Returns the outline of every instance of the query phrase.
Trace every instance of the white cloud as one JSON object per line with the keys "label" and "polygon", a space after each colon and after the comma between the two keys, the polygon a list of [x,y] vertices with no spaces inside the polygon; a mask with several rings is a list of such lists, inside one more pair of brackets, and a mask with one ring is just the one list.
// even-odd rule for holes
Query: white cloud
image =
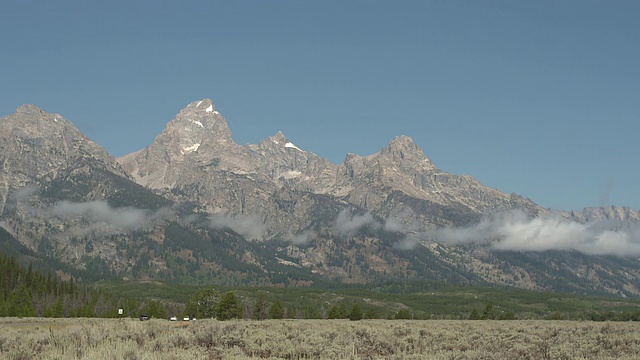
{"label": "white cloud", "polygon": [[152,211],[147,209],[140,209],[132,207],[127,207],[113,208],[106,201],[100,200],[95,201],[76,203],[75,202],[63,201],[56,204],[47,211],[49,216],[64,218],[85,218],[90,221],[124,229],[134,229],[143,227],[156,220],[163,220],[173,215],[173,210],[167,208],[163,208],[156,211]]}
{"label": "white cloud", "polygon": [[420,234],[407,234],[403,239],[395,243],[393,246],[394,249],[405,250],[412,250],[417,246],[419,242],[419,238]]}
{"label": "white cloud", "polygon": [[336,232],[343,234],[350,234],[354,233],[360,229],[364,227],[368,227],[375,230],[383,226],[375,220],[372,214],[368,212],[363,215],[352,215],[348,209],[343,209],[339,214],[336,220]]}
{"label": "white cloud", "polygon": [[612,228],[610,223],[596,222],[584,224],[563,219],[558,217],[530,218],[523,213],[518,211],[499,214],[486,218],[476,225],[462,228],[445,228],[438,230],[434,233],[436,241],[448,244],[488,243],[496,250],[531,251],[562,250],[575,250],[590,255],[640,256],[640,226],[636,225],[618,229]]}
{"label": "white cloud", "polygon": [[306,230],[302,232],[297,234],[290,237],[289,241],[295,244],[302,245],[309,243],[309,242],[317,237],[317,233],[315,231],[311,230]]}
{"label": "white cloud", "polygon": [[14,193],[14,198],[18,201],[28,197],[38,192],[39,191],[39,187],[35,186],[33,187],[26,187],[22,188]]}
{"label": "white cloud", "polygon": [[217,215],[210,218],[210,226],[213,228],[219,229],[227,227],[249,240],[261,240],[266,232],[267,228],[265,224],[263,224],[257,216],[239,216]]}

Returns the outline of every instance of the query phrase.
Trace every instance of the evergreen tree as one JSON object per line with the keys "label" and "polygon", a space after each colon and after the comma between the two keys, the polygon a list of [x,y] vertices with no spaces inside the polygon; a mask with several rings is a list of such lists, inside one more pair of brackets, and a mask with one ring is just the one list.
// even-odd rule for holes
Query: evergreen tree
{"label": "evergreen tree", "polygon": [[368,319],[377,319],[379,318],[379,314],[377,310],[373,307],[371,307],[366,311],[365,316],[365,318]]}
{"label": "evergreen tree", "polygon": [[220,320],[228,320],[234,318],[239,318],[241,315],[241,311],[239,302],[235,292],[230,291],[225,293],[224,293],[217,307],[216,311],[217,319]]}
{"label": "evergreen tree", "polygon": [[52,317],[54,317],[59,318],[64,317],[64,304],[61,297],[58,297],[54,303],[52,310]]}
{"label": "evergreen tree", "polygon": [[200,290],[190,298],[184,311],[185,315],[201,319],[208,318],[212,318],[216,317],[216,309],[220,300],[220,296],[216,290],[212,288],[208,289]]}
{"label": "evergreen tree", "polygon": [[360,306],[357,302],[352,308],[351,312],[349,313],[348,318],[352,321],[362,320],[363,314]]}
{"label": "evergreen tree", "polygon": [[507,311],[507,312],[500,315],[499,320],[517,320],[517,316],[511,311]]}
{"label": "evergreen tree", "polygon": [[254,305],[253,311],[252,318],[256,320],[262,320],[266,319],[267,315],[267,308],[266,295],[263,291],[259,291],[261,292],[258,292],[258,296],[256,301]]}
{"label": "evergreen tree", "polygon": [[485,320],[495,319],[495,311],[493,306],[492,303],[487,303],[487,304],[483,313],[482,319]]}
{"label": "evergreen tree", "polygon": [[473,309],[470,314],[469,316],[469,320],[480,320],[481,318],[479,312],[475,309]]}
{"label": "evergreen tree", "polygon": [[284,317],[284,305],[282,301],[278,300],[273,303],[269,309],[269,317],[272,319],[283,319]]}
{"label": "evergreen tree", "polygon": [[411,312],[407,309],[402,309],[398,311],[395,316],[395,319],[399,320],[400,319],[412,319],[412,315]]}
{"label": "evergreen tree", "polygon": [[333,305],[330,309],[328,313],[328,319],[340,319],[341,317],[340,311],[338,305]]}
{"label": "evergreen tree", "polygon": [[[142,311],[144,314],[154,318],[167,318],[167,312],[165,306],[160,301],[150,300],[145,306]],[[196,315],[191,315],[192,318]]]}

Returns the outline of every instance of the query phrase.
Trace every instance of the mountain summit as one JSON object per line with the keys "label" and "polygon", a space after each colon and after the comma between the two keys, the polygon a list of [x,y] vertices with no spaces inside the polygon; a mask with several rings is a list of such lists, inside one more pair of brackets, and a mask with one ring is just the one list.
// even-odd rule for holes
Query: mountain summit
{"label": "mountain summit", "polygon": [[[280,234],[300,231],[310,224],[316,205],[304,203],[309,199],[305,194],[328,197],[346,206],[358,206],[383,218],[400,217],[403,222],[422,224],[423,228],[467,222],[485,212],[505,210],[521,207],[534,214],[543,210],[530,201],[486,187],[471,177],[450,175],[438,169],[424,154],[421,148],[408,136],[398,136],[379,152],[368,156],[348,155],[342,164],[336,165],[296,145],[281,132],[258,143],[240,146],[233,141],[226,120],[216,111],[212,102],[207,99],[190,103],[172,120],[149,147],[117,159],[139,184],[171,195],[174,201],[198,204],[203,211],[230,216],[252,216],[260,220],[267,230],[264,235],[268,238]],[[283,218],[273,194],[282,194],[288,192],[287,198],[298,206],[295,212]],[[424,215],[424,209],[433,209],[452,206],[458,210],[436,220]]]}
{"label": "mountain summit", "polygon": [[401,279],[508,285],[532,289],[640,296],[640,259],[626,256],[626,250],[639,251],[633,234],[638,234],[640,213],[628,208],[586,209],[582,212],[552,212],[523,197],[487,187],[472,177],[450,174],[439,169],[409,136],[397,136],[378,152],[363,156],[349,153],[339,166],[310,152],[280,131],[256,144],[240,145],[233,141],[228,124],[209,99],[188,103],[146,149],[115,159],[60,115],[48,113],[32,105],[22,105],[14,114],[0,118],[0,242],[31,259],[54,259],[58,267],[99,278],[109,273],[121,278],[182,280],[239,284],[297,286],[322,281],[361,283]]}
{"label": "mountain summit", "polygon": [[8,194],[27,186],[35,186],[44,182],[49,182],[74,169],[91,164],[91,168],[96,168],[115,173],[122,177],[129,178],[127,174],[107,151],[85,136],[70,122],[59,114],[48,113],[34,105],[21,105],[14,114],[0,118],[0,186],[0,210],[4,207]]}
{"label": "mountain summit", "polygon": [[206,164],[216,159],[216,154],[225,153],[234,153],[239,147],[232,139],[230,130],[224,117],[216,110],[211,100],[205,99],[192,102],[179,112],[174,119],[168,122],[162,133],[158,135],[150,146],[137,152],[123,156],[118,160],[137,182],[152,189],[158,189],[169,188],[180,183],[184,168]]}

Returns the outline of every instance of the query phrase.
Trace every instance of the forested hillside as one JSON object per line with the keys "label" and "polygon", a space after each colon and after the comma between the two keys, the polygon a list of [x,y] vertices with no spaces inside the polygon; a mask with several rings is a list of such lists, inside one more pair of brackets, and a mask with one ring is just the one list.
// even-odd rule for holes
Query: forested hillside
{"label": "forested hillside", "polygon": [[125,310],[124,316],[137,316],[142,313],[158,317],[166,317],[167,310],[164,304],[153,300],[141,302],[133,298],[118,297],[101,289],[85,285],[78,285],[71,276],[68,280],[61,280],[57,275],[50,272],[46,274],[33,269],[32,263],[25,268],[13,257],[0,253],[0,316],[27,317],[117,317],[119,307]]}

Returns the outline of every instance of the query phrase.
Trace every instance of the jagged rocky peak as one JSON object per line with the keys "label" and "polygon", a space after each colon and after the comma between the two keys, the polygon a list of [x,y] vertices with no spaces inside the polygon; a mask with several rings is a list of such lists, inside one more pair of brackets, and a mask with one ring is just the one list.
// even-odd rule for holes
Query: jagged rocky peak
{"label": "jagged rocky peak", "polygon": [[15,113],[1,118],[4,125],[27,133],[32,136],[47,135],[54,133],[60,132],[64,126],[70,127],[75,132],[79,132],[74,125],[65,119],[59,114],[55,114],[49,113],[42,109],[34,105],[29,104],[25,104],[18,107]]}
{"label": "jagged rocky peak", "polygon": [[100,167],[124,177],[128,177],[127,173],[118,165],[113,157],[103,148],[83,135],[72,123],[58,114],[49,113],[34,105],[21,105],[14,114],[0,118],[0,160],[5,170],[6,181],[26,184],[32,182],[48,181],[69,168],[87,165]]}
{"label": "jagged rocky peak", "polygon": [[184,156],[206,148],[217,148],[221,146],[232,145],[234,144],[230,130],[225,119],[215,108],[213,102],[209,99],[203,99],[191,103],[181,110],[174,119],[167,124],[164,130],[156,139],[154,143],[162,145],[172,157],[176,157],[180,158]]}
{"label": "jagged rocky peak", "polygon": [[401,135],[396,137],[390,141],[389,145],[381,150],[381,155],[386,156],[390,156],[397,160],[413,159],[418,160],[422,160],[427,159],[422,150],[413,140],[410,136]]}
{"label": "jagged rocky peak", "polygon": [[580,211],[572,211],[570,215],[571,219],[580,222],[586,222],[610,220],[619,221],[640,221],[640,211],[628,207],[606,206],[601,207],[588,207]]}
{"label": "jagged rocky peak", "polygon": [[41,116],[49,114],[45,111],[37,106],[32,104],[22,104],[24,105],[20,105],[16,110],[16,113],[19,114],[30,116]]}
{"label": "jagged rocky peak", "polygon": [[185,113],[198,112],[202,112],[209,113],[213,115],[219,115],[219,113],[216,109],[211,99],[203,99],[201,100],[193,101],[184,108],[179,112],[178,117]]}
{"label": "jagged rocky peak", "polygon": [[378,152],[364,157],[348,153],[342,165],[352,169],[350,173],[357,173],[356,168],[364,167],[371,169],[373,163],[377,164],[378,170],[385,168],[389,169],[394,168],[409,173],[423,173],[435,171],[439,171],[431,161],[424,154],[421,148],[415,143],[411,137],[405,135],[396,137],[385,147]]}
{"label": "jagged rocky peak", "polygon": [[58,154],[68,156],[73,156],[81,154],[87,155],[91,154],[95,157],[111,157],[104,149],[88,138],[77,129],[74,124],[67,120],[61,114],[50,113],[34,105],[26,104],[18,107],[16,113],[0,118],[0,136],[13,143],[24,150],[28,147],[33,150],[41,148],[50,150],[42,150],[44,154]]}
{"label": "jagged rocky peak", "polygon": [[148,147],[137,152],[126,155],[117,159],[120,163],[134,178],[139,184],[152,188],[169,188],[194,175],[200,167],[215,163],[217,169],[232,167],[237,167],[244,172],[248,166],[242,159],[244,148],[233,141],[230,130],[224,117],[218,112],[210,98],[192,102],[184,108],[170,121],[166,124],[165,128]]}
{"label": "jagged rocky peak", "polygon": [[278,131],[276,134],[260,142],[259,146],[263,148],[267,147],[268,148],[281,148],[285,150],[294,150],[304,152],[303,150],[299,148],[294,144],[284,135],[282,131]]}

